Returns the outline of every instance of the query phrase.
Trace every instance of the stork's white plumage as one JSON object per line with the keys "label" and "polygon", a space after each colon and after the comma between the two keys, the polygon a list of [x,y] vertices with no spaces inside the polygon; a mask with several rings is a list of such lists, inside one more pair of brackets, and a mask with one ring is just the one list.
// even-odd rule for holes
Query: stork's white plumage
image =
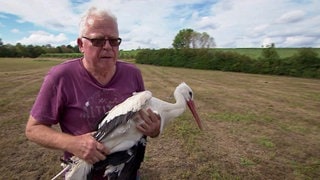
{"label": "stork's white plumage", "polygon": [[[135,120],[140,117],[137,112],[140,110],[150,109],[161,116],[161,127],[160,132],[162,132],[165,127],[169,122],[183,113],[188,105],[200,129],[203,129],[193,101],[193,91],[186,83],[182,83],[174,90],[174,96],[176,100],[174,104],[166,102],[152,96],[151,91],[145,91],[137,93],[127,99],[122,103],[116,106],[111,110],[108,113],[99,125],[98,131],[94,135],[95,138],[106,146],[110,151],[112,153],[129,149],[139,141],[143,135],[136,127],[137,123],[143,123],[143,120]],[[73,180],[77,180],[86,179],[87,174],[88,174],[93,166],[73,156],[73,163],[68,165],[69,170],[66,175],[66,179]]]}

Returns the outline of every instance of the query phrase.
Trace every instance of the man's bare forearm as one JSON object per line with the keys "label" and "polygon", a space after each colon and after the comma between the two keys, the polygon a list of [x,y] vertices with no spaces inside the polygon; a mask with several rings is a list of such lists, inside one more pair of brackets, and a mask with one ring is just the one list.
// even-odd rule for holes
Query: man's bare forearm
{"label": "man's bare forearm", "polygon": [[26,135],[29,140],[34,142],[42,146],[53,149],[58,149],[66,151],[68,151],[67,147],[69,143],[68,143],[72,138],[72,136],[58,131],[50,127],[39,123],[31,116],[30,115],[26,128]]}

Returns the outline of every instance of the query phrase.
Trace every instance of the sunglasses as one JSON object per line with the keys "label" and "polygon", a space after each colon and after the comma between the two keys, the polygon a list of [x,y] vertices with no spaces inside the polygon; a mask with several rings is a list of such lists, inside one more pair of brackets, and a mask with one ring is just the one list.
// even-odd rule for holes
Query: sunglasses
{"label": "sunglasses", "polygon": [[115,47],[120,45],[122,40],[121,38],[117,38],[101,39],[94,39],[93,37],[93,39],[86,37],[83,36],[82,38],[84,38],[88,40],[92,43],[93,46],[98,47],[103,47],[105,45],[106,41],[108,41],[110,45]]}

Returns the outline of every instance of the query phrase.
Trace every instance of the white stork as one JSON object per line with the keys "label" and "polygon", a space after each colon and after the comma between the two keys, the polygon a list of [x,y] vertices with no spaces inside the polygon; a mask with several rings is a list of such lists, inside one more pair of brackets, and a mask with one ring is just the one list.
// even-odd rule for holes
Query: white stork
{"label": "white stork", "polygon": [[[152,96],[151,91],[146,91],[135,93],[130,97],[109,111],[99,125],[98,129],[94,136],[97,140],[105,145],[110,151],[110,153],[127,150],[136,144],[140,140],[143,135],[136,127],[137,123],[143,123],[143,120],[135,120],[140,117],[137,112],[140,110],[150,109],[161,117],[161,127],[160,132],[163,132],[163,130],[170,121],[182,114],[185,110],[187,104],[191,111],[200,129],[202,129],[201,121],[196,111],[193,99],[193,90],[184,82],[175,88],[174,95],[176,102],[174,104],[166,102]],[[66,179],[71,180],[85,180],[93,165],[90,164],[76,157],[71,157],[72,163],[67,165],[67,167],[52,179],[54,179],[66,171]],[[123,168],[124,164],[123,164],[118,167],[107,167],[106,172],[115,168]]]}

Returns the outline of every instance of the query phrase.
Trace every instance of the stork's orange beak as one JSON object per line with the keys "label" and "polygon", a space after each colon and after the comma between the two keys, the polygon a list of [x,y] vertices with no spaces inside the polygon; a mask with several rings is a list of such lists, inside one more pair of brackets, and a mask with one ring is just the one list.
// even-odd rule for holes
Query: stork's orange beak
{"label": "stork's orange beak", "polygon": [[198,114],[196,110],[196,108],[193,100],[189,100],[188,102],[187,100],[187,104],[190,110],[191,111],[194,118],[200,130],[203,130],[202,124]]}

